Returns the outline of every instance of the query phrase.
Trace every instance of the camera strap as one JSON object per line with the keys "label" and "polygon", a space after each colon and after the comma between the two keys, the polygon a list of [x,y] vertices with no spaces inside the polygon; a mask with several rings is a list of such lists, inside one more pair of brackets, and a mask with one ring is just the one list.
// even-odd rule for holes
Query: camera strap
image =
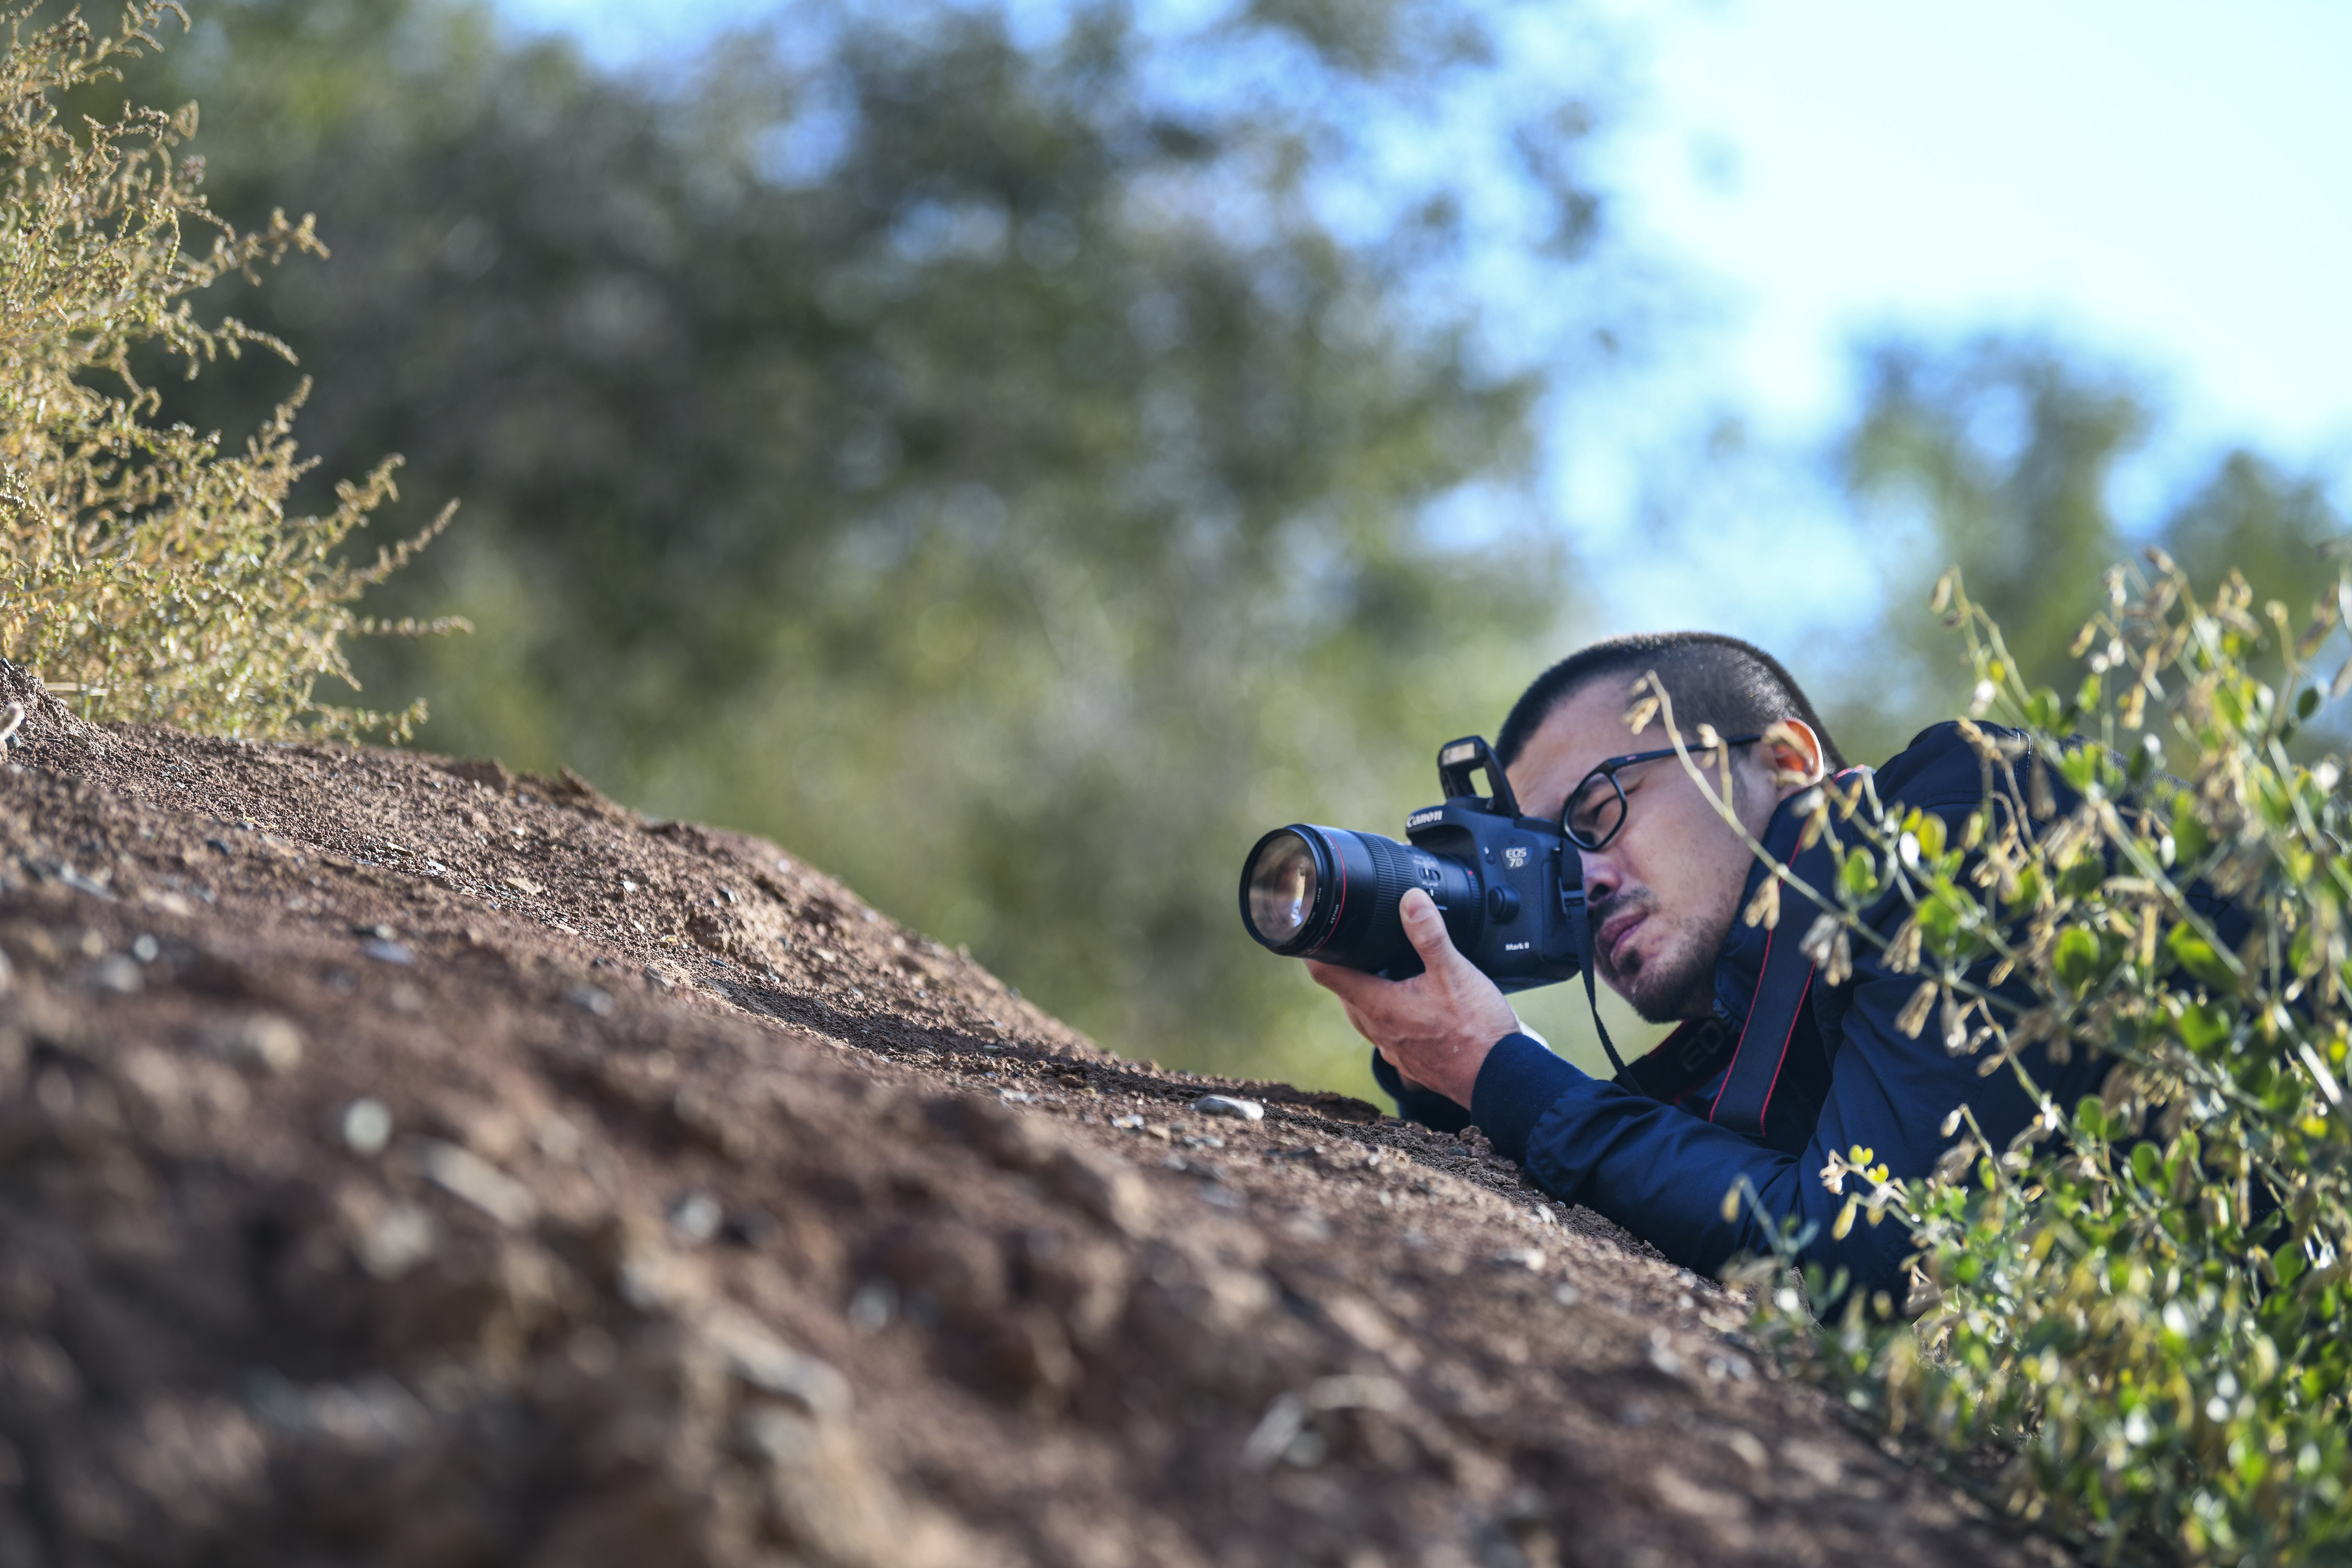
{"label": "camera strap", "polygon": [[[1781,919],[1766,931],[1765,952],[1745,1020],[1706,1017],[1685,1023],[1629,1068],[1620,1064],[1615,1081],[1635,1092],[1689,1110],[1693,1113],[1749,1137],[1763,1138],[1771,1104],[1801,1037],[1816,967],[1801,949],[1811,902],[1785,888]],[[1764,846],[1772,858],[1811,883],[1834,871],[1834,858],[1826,843],[1794,856],[1804,818],[1786,812],[1768,826]]]}
{"label": "camera strap", "polygon": [[[1767,930],[1765,952],[1753,997],[1724,1080],[1707,1113],[1710,1121],[1752,1138],[1764,1137],[1767,1114],[1811,994],[1817,964],[1801,950],[1805,932],[1811,922],[1811,901],[1784,884],[1779,919]],[[1764,846],[1772,859],[1813,885],[1834,868],[1834,853],[1826,838],[1803,855],[1794,853],[1806,818],[1784,809],[1768,827]]]}

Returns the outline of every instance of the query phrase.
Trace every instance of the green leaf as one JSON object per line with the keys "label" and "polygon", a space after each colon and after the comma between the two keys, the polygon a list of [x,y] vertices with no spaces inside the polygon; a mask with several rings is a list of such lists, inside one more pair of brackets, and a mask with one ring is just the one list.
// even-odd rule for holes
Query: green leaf
{"label": "green leaf", "polygon": [[2101,753],[2095,747],[2082,746],[2061,755],[2058,762],[2058,772],[2077,792],[2088,790],[2096,776]]}
{"label": "green leaf", "polygon": [[2062,931],[2053,952],[2053,965],[2060,979],[2076,994],[2081,994],[2094,985],[2103,972],[2101,943],[2095,935],[2083,927],[2075,926]]}
{"label": "green leaf", "polygon": [[2144,1186],[2153,1190],[2160,1184],[2163,1175],[2161,1156],[2153,1142],[2144,1141],[2133,1148],[2130,1159],[2132,1171],[2137,1180]]}
{"label": "green leaf", "polygon": [[1847,855],[1840,868],[1841,883],[1846,890],[1857,899],[1868,899],[1878,891],[1879,879],[1874,857],[1866,849],[1857,848]]}
{"label": "green leaf", "polygon": [[1916,837],[1922,856],[1932,859],[1942,855],[1947,842],[1946,829],[1942,818],[1934,815],[1920,813],[1912,829]]}
{"label": "green leaf", "polygon": [[2063,710],[2063,701],[2053,689],[2045,687],[2035,689],[2025,702],[2023,716],[2028,727],[2046,733],[2054,731],[2059,728]]}
{"label": "green leaf", "polygon": [[2197,802],[2193,796],[2184,791],[2174,803],[2172,834],[2175,843],[2177,863],[2194,866],[2203,858],[2210,844],[2210,837],[2197,812]]}
{"label": "green leaf", "polygon": [[2193,978],[2215,992],[2235,993],[2237,979],[2210,943],[2196,934],[2190,927],[2184,923],[2175,926],[2166,938],[2165,947],[2177,964]]}
{"label": "green leaf", "polygon": [[2231,1013],[2222,1007],[2210,1005],[2193,1005],[2185,1008],[2177,1028],[2182,1040],[2195,1050],[2204,1050],[2228,1037],[2234,1026]]}

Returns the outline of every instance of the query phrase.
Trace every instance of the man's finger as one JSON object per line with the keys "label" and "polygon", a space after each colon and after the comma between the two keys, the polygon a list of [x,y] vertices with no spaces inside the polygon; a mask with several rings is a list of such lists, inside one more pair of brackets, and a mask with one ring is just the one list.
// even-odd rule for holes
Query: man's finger
{"label": "man's finger", "polygon": [[1306,966],[1312,980],[1342,997],[1343,1001],[1349,1001],[1361,991],[1367,982],[1388,984],[1360,971],[1309,960]]}

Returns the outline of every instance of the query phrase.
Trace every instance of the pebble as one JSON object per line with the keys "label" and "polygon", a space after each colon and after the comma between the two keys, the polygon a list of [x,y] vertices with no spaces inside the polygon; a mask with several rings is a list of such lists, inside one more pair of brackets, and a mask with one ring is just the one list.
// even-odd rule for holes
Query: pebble
{"label": "pebble", "polygon": [[695,1245],[707,1243],[718,1236],[725,1217],[723,1209],[718,1201],[707,1193],[696,1192],[685,1195],[672,1209],[668,1217],[671,1227],[683,1240]]}
{"label": "pebble", "polygon": [[1127,1115],[1113,1118],[1110,1124],[1116,1129],[1127,1131],[1141,1131],[1146,1125],[1145,1118],[1139,1115]]}
{"label": "pebble", "polygon": [[289,1071],[300,1062],[305,1046],[301,1036],[294,1025],[283,1017],[269,1014],[255,1014],[211,1026],[200,1035],[200,1043],[207,1049],[228,1059],[278,1072]]}
{"label": "pebble", "polygon": [[610,994],[597,987],[584,984],[572,988],[569,994],[569,1000],[574,1005],[600,1017],[610,1016],[614,1009],[614,1000]]}
{"label": "pebble", "polygon": [[1496,1266],[1522,1268],[1531,1272],[1542,1271],[1547,1260],[1546,1255],[1541,1249],[1531,1247],[1504,1249],[1495,1253],[1491,1259]]}
{"label": "pebble", "polygon": [[1232,1118],[1248,1121],[1259,1121],[1265,1118],[1264,1107],[1258,1102],[1243,1099],[1214,1094],[1202,1096],[1192,1102],[1191,1109],[1202,1114]]}
{"label": "pebble", "polygon": [[95,965],[91,973],[92,981],[99,988],[121,994],[135,994],[142,989],[143,980],[138,962],[126,954],[114,954],[101,960]]}
{"label": "pebble", "polygon": [[470,1152],[449,1143],[434,1141],[425,1144],[423,1163],[425,1176],[445,1190],[471,1204],[509,1228],[524,1229],[536,1216],[538,1205],[528,1188]]}
{"label": "pebble", "polygon": [[836,1418],[848,1413],[853,1400],[847,1380],[830,1363],[785,1345],[764,1329],[747,1319],[728,1314],[712,1321],[706,1331],[726,1359],[730,1372],[745,1384],[800,1406],[807,1415],[821,1420]]}
{"label": "pebble", "polygon": [[391,1111],[380,1101],[372,1098],[361,1098],[347,1106],[341,1118],[341,1131],[344,1143],[355,1153],[368,1157],[378,1154],[387,1146],[394,1125]]}
{"label": "pebble", "polygon": [[898,1308],[897,1291],[887,1281],[867,1281],[855,1292],[846,1308],[846,1316],[852,1327],[860,1333],[871,1334],[887,1326]]}
{"label": "pebble", "polygon": [[430,1214],[411,1204],[399,1203],[387,1209],[360,1237],[355,1250],[362,1268],[374,1278],[385,1280],[396,1279],[433,1255],[438,1245],[438,1228]]}
{"label": "pebble", "polygon": [[413,951],[404,943],[378,938],[363,942],[361,951],[364,955],[389,963],[404,966],[413,964],[415,958]]}

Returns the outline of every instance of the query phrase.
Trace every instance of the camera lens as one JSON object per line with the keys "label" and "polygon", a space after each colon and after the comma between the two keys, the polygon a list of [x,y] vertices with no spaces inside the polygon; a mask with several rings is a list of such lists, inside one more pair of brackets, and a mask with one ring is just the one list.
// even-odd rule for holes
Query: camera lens
{"label": "camera lens", "polygon": [[1263,837],[1244,864],[1239,907],[1253,938],[1276,952],[1399,977],[1419,972],[1421,963],[1399,921],[1398,905],[1406,890],[1417,887],[1428,891],[1453,921],[1480,919],[1482,892],[1477,876],[1467,863],[1377,835],[1294,823]]}
{"label": "camera lens", "polygon": [[1313,847],[1296,830],[1284,829],[1268,836],[1257,847],[1244,872],[1244,896],[1248,923],[1262,942],[1279,947],[1294,942],[1307,925],[1314,912],[1321,879]]}

